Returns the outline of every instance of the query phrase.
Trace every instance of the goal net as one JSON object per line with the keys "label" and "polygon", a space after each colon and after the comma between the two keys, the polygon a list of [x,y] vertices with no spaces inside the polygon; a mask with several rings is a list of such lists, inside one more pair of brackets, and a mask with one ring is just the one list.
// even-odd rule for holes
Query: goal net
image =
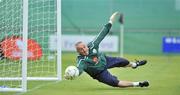
{"label": "goal net", "polygon": [[[60,10],[60,0],[0,0],[0,57],[0,91],[26,91],[27,85],[27,80],[61,80],[61,50],[60,45],[61,45],[60,41],[61,35],[60,31],[61,27]],[[49,47],[51,43],[49,37],[54,34],[57,39],[54,44],[56,44],[55,50],[52,51]]]}

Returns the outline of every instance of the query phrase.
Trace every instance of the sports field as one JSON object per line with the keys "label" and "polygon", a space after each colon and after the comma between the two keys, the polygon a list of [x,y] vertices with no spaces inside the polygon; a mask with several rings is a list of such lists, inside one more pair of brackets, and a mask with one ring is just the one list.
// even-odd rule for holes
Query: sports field
{"label": "sports field", "polygon": [[[61,12],[61,32],[62,36],[69,35],[67,42],[64,44],[58,44],[67,47],[62,47],[62,75],[62,77],[67,66],[72,65],[76,65],[76,53],[68,51],[66,53],[63,49],[68,48],[70,49],[75,45],[70,41],[75,40],[69,36],[77,35],[80,38],[86,37],[82,41],[86,40],[88,36],[98,35],[99,32],[102,26],[107,23],[111,14],[117,11],[124,15],[124,24],[114,23],[110,32],[108,35],[113,36],[117,36],[118,38],[113,44],[117,46],[116,54],[112,54],[108,53],[108,55],[115,56],[119,56],[118,52],[122,49],[125,56],[130,61],[145,59],[148,61],[148,64],[137,69],[125,68],[116,68],[109,70],[112,74],[117,76],[120,80],[139,81],[148,80],[151,85],[147,88],[114,88],[98,82],[85,73],[84,72],[81,76],[74,80],[65,80],[63,76],[63,81],[28,81],[27,93],[9,92],[0,92],[0,95],[180,95],[180,51],[175,51],[180,49],[180,0],[106,0],[61,0],[61,11],[58,11],[58,0],[28,0],[28,15],[23,14],[24,10],[27,10],[24,7],[23,0],[0,0],[0,59],[4,55],[1,48],[1,40],[8,36],[18,36],[23,37],[24,33],[28,35],[28,39],[33,39],[42,47],[43,55],[40,60],[28,61],[27,68],[27,76],[46,77],[52,77],[56,76],[56,68],[57,70],[56,59],[57,51],[50,48],[50,43],[52,43],[52,47],[55,47],[57,39],[54,39],[58,29],[60,28],[58,22],[60,22],[58,14]],[[0,76],[1,77],[21,77],[22,72],[22,61],[13,61],[8,59],[0,60]],[[175,50],[174,54],[164,54],[163,49],[163,38],[167,38],[171,37],[170,42],[177,43],[177,46],[171,47],[169,49]],[[21,81],[0,81],[0,88],[4,88],[13,87],[11,88],[21,87]],[[28,22],[28,33],[22,29],[25,28],[24,22]],[[123,48],[120,47],[121,41],[123,41]],[[28,21],[24,21],[24,16],[28,18]],[[54,36],[53,41],[51,42],[51,36]],[[125,33],[121,33],[123,29]],[[110,47],[108,50],[112,50]]]}
{"label": "sports field", "polygon": [[[74,80],[64,80],[57,82],[28,82],[28,92],[26,93],[2,93],[1,91],[0,95],[180,95],[180,78],[179,74],[180,72],[179,68],[180,56],[166,55],[168,56],[150,56],[138,55],[140,56],[132,55],[125,55],[125,57],[132,61],[135,59],[146,59],[148,60],[148,64],[140,68],[135,69],[127,68],[115,68],[110,70],[112,73],[122,80],[129,80],[133,81],[144,80],[148,80],[150,83],[150,87],[146,88],[114,88],[103,84],[98,82],[99,81],[94,80],[85,73],[84,73],[78,78]],[[62,57],[63,67],[63,73],[65,68],[69,65],[75,65],[76,54],[74,53],[63,53],[63,59]],[[118,56],[115,54],[108,54],[114,56]]]}

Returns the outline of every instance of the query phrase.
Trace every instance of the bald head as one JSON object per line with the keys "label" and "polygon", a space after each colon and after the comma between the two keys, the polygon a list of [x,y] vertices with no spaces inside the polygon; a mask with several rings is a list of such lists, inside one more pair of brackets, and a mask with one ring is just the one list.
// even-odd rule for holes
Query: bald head
{"label": "bald head", "polygon": [[80,54],[85,56],[88,55],[88,51],[89,49],[86,44],[81,41],[77,42],[75,45],[76,51]]}

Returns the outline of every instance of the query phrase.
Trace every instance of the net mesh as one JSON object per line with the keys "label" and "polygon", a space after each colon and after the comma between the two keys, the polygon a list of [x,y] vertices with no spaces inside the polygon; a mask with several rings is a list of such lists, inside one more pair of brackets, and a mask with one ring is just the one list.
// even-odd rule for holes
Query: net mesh
{"label": "net mesh", "polygon": [[[8,37],[12,36],[17,35],[20,37],[22,37],[22,0],[1,0],[0,3],[0,23],[0,39],[1,43]],[[13,61],[9,59],[3,57],[2,50],[2,48],[1,48],[1,52],[0,69],[0,77],[21,77],[21,65],[22,61],[20,60]],[[7,88],[5,87],[17,88],[21,87],[21,81],[0,81],[0,88]],[[4,48],[3,51],[3,52],[13,48],[15,47],[11,47],[9,48]],[[7,44],[4,45],[0,44],[1,47],[9,47],[8,46]]]}
{"label": "net mesh", "polygon": [[[38,60],[29,60],[28,63],[28,76],[39,76],[37,77],[43,76],[41,77],[48,76],[55,76],[56,74],[56,51],[50,51],[49,46],[49,36],[52,35],[56,35],[56,4],[55,0],[39,0],[33,1],[35,0],[30,0],[29,3],[29,25],[28,38],[30,39],[34,39],[41,46],[42,50],[42,57]],[[38,49],[37,47],[35,51],[39,51],[39,47]],[[29,46],[33,46],[33,44],[29,44]]]}
{"label": "net mesh", "polygon": [[[57,33],[56,26],[56,0],[29,0],[28,19],[28,55],[27,72],[27,76],[30,77],[57,77],[57,70],[56,68],[57,64],[56,60],[57,58],[57,54],[56,50],[53,50],[53,51],[49,49],[49,44],[53,43],[55,42],[49,42],[49,36],[54,35],[56,36],[56,31]],[[21,77],[22,71],[22,49],[23,47],[22,38],[23,33],[22,29],[23,27],[22,23],[23,19],[23,15],[22,10],[23,0],[0,0],[0,42],[1,40],[0,46],[1,44],[0,51],[0,77],[2,78],[9,77],[7,78]],[[21,80],[0,80],[0,88],[6,88],[4,87],[13,88],[21,88]]]}

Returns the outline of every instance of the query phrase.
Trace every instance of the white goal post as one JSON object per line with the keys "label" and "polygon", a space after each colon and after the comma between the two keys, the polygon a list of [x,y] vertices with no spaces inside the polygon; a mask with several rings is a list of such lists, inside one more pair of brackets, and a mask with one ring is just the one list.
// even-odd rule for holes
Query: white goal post
{"label": "white goal post", "polygon": [[119,34],[120,40],[120,47],[119,45],[120,49],[120,57],[123,57],[124,55],[124,16],[121,12],[119,20],[120,24],[120,36]]}
{"label": "white goal post", "polygon": [[[2,22],[0,25],[0,82],[0,92],[16,91],[17,92],[27,92],[27,84],[28,80],[39,81],[43,80],[44,81],[49,81],[62,80],[61,63],[61,0],[0,0],[0,22]],[[50,35],[57,35],[57,44],[56,51],[51,51],[48,46],[49,42],[48,41]],[[16,56],[20,56],[19,58]]]}

